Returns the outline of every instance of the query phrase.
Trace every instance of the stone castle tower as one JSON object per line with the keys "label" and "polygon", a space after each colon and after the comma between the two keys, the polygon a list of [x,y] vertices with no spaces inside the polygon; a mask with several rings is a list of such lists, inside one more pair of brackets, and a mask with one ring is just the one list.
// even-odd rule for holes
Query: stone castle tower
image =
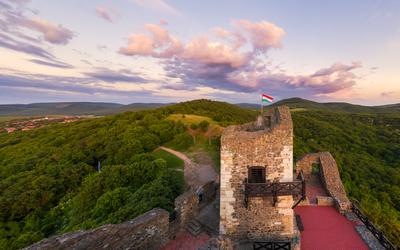
{"label": "stone castle tower", "polygon": [[298,238],[292,206],[294,205],[293,194],[298,195],[302,192],[302,182],[293,179],[293,130],[290,112],[287,107],[281,106],[274,109],[268,110],[253,123],[228,127],[224,132],[221,138],[221,169],[220,192],[220,234],[238,242],[281,241],[292,242],[292,249],[294,243]]}

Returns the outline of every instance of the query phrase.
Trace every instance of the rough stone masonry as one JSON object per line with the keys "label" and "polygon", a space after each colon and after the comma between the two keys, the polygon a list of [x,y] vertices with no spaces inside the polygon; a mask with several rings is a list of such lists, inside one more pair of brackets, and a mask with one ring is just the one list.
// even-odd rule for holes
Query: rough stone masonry
{"label": "rough stone masonry", "polygon": [[292,196],[280,196],[274,207],[272,197],[253,197],[249,199],[247,209],[244,202],[244,182],[249,174],[249,168],[254,167],[265,168],[265,178],[267,182],[276,181],[280,182],[293,181],[293,127],[289,108],[281,106],[263,113],[256,122],[228,127],[224,132],[221,138],[221,169],[220,192],[220,235],[239,241],[276,240],[292,241],[296,233],[296,227],[294,222],[293,201]]}

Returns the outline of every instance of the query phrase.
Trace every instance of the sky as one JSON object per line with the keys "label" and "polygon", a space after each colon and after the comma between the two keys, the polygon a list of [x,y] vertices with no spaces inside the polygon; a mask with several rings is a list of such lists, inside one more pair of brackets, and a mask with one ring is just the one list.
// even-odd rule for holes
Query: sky
{"label": "sky", "polygon": [[127,103],[144,102],[176,102],[203,98],[238,103],[260,103],[262,93],[273,96],[275,102],[292,96],[323,102],[345,102],[367,105],[380,105],[400,102],[400,0],[386,0],[321,1],[313,0],[263,0],[241,1],[229,0],[211,1],[155,0],[66,0],[62,1],[38,0],[0,0],[0,104],[46,102],[73,102],[78,101]]}

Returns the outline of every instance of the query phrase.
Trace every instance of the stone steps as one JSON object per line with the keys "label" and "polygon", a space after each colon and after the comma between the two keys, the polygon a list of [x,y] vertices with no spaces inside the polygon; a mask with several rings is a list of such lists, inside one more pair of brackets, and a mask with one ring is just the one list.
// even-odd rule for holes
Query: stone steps
{"label": "stone steps", "polygon": [[195,220],[191,220],[186,226],[185,229],[194,236],[195,236],[199,235],[202,231],[202,227],[200,223],[199,222]]}

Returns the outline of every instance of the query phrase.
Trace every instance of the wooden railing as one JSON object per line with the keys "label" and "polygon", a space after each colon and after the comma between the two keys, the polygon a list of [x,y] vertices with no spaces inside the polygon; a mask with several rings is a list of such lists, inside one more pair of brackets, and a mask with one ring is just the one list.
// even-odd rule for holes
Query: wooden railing
{"label": "wooden railing", "polygon": [[367,216],[362,213],[362,212],[353,202],[352,205],[352,210],[363,223],[366,227],[377,239],[384,248],[390,250],[395,250],[400,248],[396,248],[394,244],[390,242],[380,230],[371,222]]}
{"label": "wooden railing", "polygon": [[253,247],[254,250],[291,250],[291,246],[290,242],[254,242]]}
{"label": "wooden railing", "polygon": [[[264,197],[273,196],[274,207],[278,196],[296,195],[301,195],[302,197],[300,201],[305,198],[305,180],[302,172],[301,171],[296,181],[288,182],[277,182],[255,183],[249,183],[246,177],[244,181],[245,206],[247,209],[248,203],[248,199],[251,197]],[[296,205],[299,203],[297,201]]]}

